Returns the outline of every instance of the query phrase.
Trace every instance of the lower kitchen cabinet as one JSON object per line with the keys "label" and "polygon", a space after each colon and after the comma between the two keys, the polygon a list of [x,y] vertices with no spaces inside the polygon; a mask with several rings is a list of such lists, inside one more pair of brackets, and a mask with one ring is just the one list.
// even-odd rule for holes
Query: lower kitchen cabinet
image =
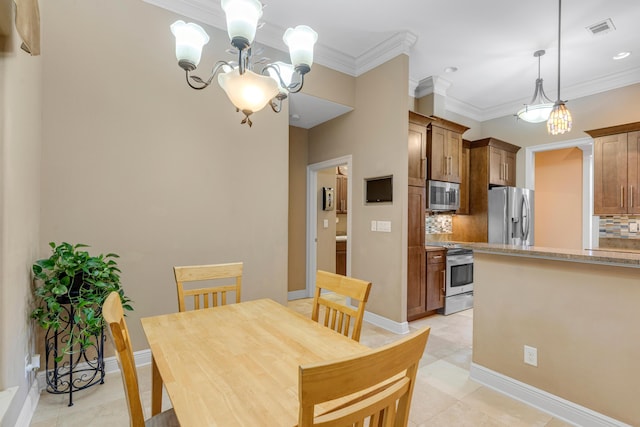
{"label": "lower kitchen cabinet", "polygon": [[413,250],[409,248],[408,259],[413,260],[412,265],[416,265],[420,264],[427,267],[418,271],[415,269],[409,271],[407,298],[407,320],[410,321],[435,313],[435,310],[444,307],[444,295],[443,291],[445,282],[446,254],[446,250],[442,249],[432,250]]}
{"label": "lower kitchen cabinet", "polygon": [[442,250],[443,251],[435,251],[427,252],[426,277],[426,311],[428,312],[439,309],[444,307],[444,303],[446,271],[446,251]]}
{"label": "lower kitchen cabinet", "polygon": [[346,277],[346,247],[347,241],[336,241],[336,274],[345,275]]}

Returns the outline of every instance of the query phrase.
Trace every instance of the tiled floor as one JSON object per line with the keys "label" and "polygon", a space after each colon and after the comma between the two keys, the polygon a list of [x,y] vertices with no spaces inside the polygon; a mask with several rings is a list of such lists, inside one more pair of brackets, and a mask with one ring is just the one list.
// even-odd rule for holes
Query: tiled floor
{"label": "tiled floor", "polygon": [[[409,426],[422,426],[480,426],[484,427],[499,426],[503,427],[534,426],[563,427],[568,425],[544,413],[477,384],[469,379],[469,369],[471,358],[473,309],[447,316],[432,316],[409,323],[411,330],[430,325],[431,332],[418,375],[412,403]],[[128,414],[120,374],[108,374],[104,385],[96,386],[74,395],[74,406],[67,408],[68,395],[53,395],[43,392],[31,423],[32,427],[49,427],[102,426],[109,427],[128,426]],[[360,342],[371,347],[377,347],[399,338],[399,336],[365,322]],[[150,365],[138,368],[143,403],[146,413],[150,414]],[[311,311],[311,299],[291,301],[288,306],[297,311],[309,315]],[[165,397],[163,403],[170,406],[169,399]]]}

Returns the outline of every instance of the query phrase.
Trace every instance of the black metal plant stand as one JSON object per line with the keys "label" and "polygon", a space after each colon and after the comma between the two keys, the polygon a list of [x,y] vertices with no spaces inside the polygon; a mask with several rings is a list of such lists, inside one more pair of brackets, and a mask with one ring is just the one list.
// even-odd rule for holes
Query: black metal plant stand
{"label": "black metal plant stand", "polygon": [[59,354],[59,344],[63,344],[72,340],[72,332],[76,327],[73,304],[61,304],[67,316],[61,316],[62,323],[58,330],[48,329],[45,337],[46,357],[45,366],[46,372],[47,392],[54,394],[69,394],[69,406],[73,406],[73,393],[104,382],[105,371],[103,358],[105,337],[103,327],[99,334],[94,335],[92,344],[84,349],[78,344],[71,343],[72,351],[67,354],[62,354],[63,358],[60,362],[55,361]]}

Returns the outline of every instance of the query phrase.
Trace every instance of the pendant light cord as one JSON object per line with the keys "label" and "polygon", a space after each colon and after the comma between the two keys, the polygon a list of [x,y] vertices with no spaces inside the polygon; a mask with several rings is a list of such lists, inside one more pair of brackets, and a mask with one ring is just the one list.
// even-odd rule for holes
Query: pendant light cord
{"label": "pendant light cord", "polygon": [[560,78],[560,72],[561,66],[560,68],[561,44],[561,8],[562,0],[559,0],[559,5],[558,26],[558,80],[557,84],[558,88],[558,101],[561,101],[560,92],[560,85],[561,87]]}

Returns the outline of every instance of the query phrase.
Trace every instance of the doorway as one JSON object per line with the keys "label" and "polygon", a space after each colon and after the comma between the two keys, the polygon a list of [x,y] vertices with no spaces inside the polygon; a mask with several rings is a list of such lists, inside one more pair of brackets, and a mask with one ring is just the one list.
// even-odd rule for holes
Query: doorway
{"label": "doorway", "polygon": [[324,210],[322,205],[323,195],[322,187],[328,187],[331,183],[334,191],[335,202],[340,203],[340,199],[335,194],[337,181],[336,171],[339,166],[344,166],[343,171],[349,175],[346,181],[347,194],[346,207],[352,208],[352,188],[353,182],[352,175],[352,156],[348,155],[307,166],[307,207],[306,240],[307,244],[306,255],[306,297],[312,297],[315,291],[315,276],[317,269],[328,269],[335,272],[335,251],[336,233],[344,233],[346,241],[346,275],[350,275],[351,267],[351,248],[353,243],[351,230],[352,214],[335,213],[343,210],[343,206],[334,205],[332,210]]}
{"label": "doorway", "polygon": [[[575,248],[585,249],[597,247],[597,234],[593,231],[594,219],[592,214],[593,198],[593,142],[591,138],[581,138],[573,140],[528,147],[525,150],[525,187],[537,191],[536,169],[536,154],[540,153],[555,152],[561,153],[561,150],[576,148],[582,150],[582,169],[581,186],[574,191],[581,191],[581,202],[580,208],[582,224],[580,228],[581,235],[574,244]],[[539,198],[536,192],[536,212],[553,211],[558,212],[557,206],[544,206],[544,199],[549,203],[556,197],[562,197],[561,194],[564,189],[562,180],[555,179],[555,191],[549,183],[539,182],[543,186],[540,190],[544,193]],[[536,235],[537,237],[538,218],[534,216],[536,223]],[[542,245],[536,241],[535,245]],[[552,192],[557,194],[548,194]]]}

